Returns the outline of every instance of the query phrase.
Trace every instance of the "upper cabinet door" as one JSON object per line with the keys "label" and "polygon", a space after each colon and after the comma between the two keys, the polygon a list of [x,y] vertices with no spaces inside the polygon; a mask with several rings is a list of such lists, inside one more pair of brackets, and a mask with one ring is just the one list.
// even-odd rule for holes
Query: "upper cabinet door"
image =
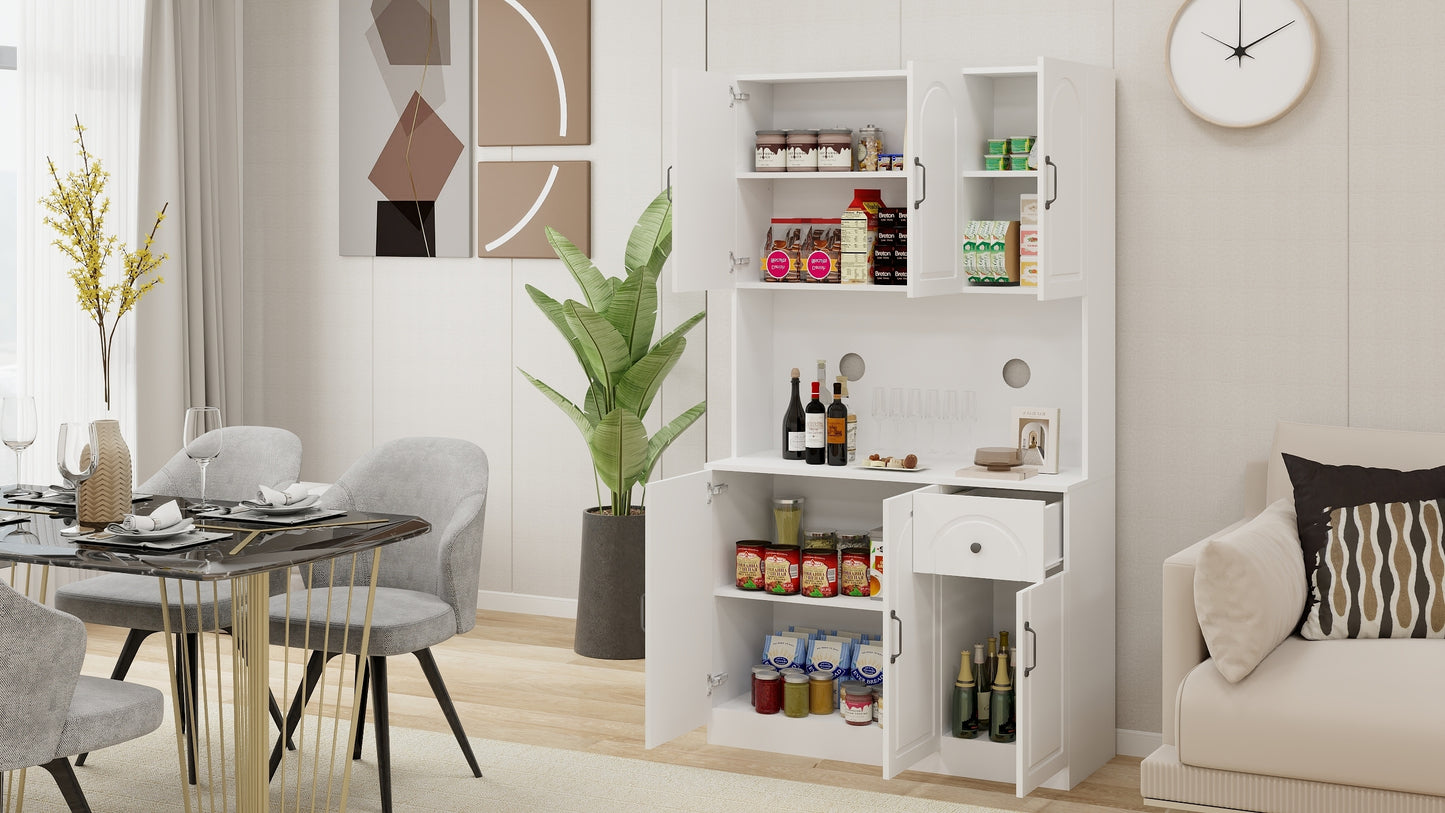
{"label": "upper cabinet door", "polygon": [[1040,216],[1039,300],[1084,296],[1087,290],[1086,268],[1112,273],[1114,261],[1115,220],[1114,205],[1115,165],[1115,139],[1113,70],[1046,58],[1040,60],[1039,97],[1040,145],[1044,155],[1040,165],[1042,202]]}
{"label": "upper cabinet door", "polygon": [[729,252],[735,252],[734,207],[736,192],[736,124],[732,100],[733,77],[723,72],[678,71],[674,83],[673,153],[675,162],[672,172],[673,250],[671,257],[675,290],[684,291],[731,288],[734,284]]}
{"label": "upper cabinet door", "polygon": [[651,749],[707,723],[710,707],[708,677],[713,663],[711,636],[714,608],[709,564],[716,507],[709,498],[710,472],[702,471],[649,484],[651,501],[646,512],[646,530],[645,571],[644,615],[646,646],[648,652],[668,654],[653,659],[645,673],[645,747]]}
{"label": "upper cabinet door", "polygon": [[1018,640],[1019,664],[1015,664],[1015,679],[1017,730],[1017,794],[1021,799],[1068,764],[1064,743],[1063,665],[1064,661],[1063,618],[1063,572],[1020,590],[1015,595],[1017,623],[1020,629]]}
{"label": "upper cabinet door", "polygon": [[961,231],[958,219],[962,189],[961,149],[965,139],[961,117],[968,108],[965,101],[966,87],[957,63],[931,62],[910,62],[908,82],[909,128],[906,159],[909,163],[908,238],[908,296],[917,297],[961,292],[966,282],[960,272]]}
{"label": "upper cabinet door", "polygon": [[939,494],[940,486],[931,486],[884,500],[884,595],[884,646],[891,659],[885,667],[884,694],[886,748],[883,766],[884,778],[892,778],[928,756],[938,753],[941,715],[937,670],[934,666],[934,649],[939,635],[937,578],[932,575],[913,572],[914,494]]}

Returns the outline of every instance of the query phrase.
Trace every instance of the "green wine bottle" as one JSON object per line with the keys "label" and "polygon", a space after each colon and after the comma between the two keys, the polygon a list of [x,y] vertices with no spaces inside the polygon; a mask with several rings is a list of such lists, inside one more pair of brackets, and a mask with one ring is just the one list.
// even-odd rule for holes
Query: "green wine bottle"
{"label": "green wine bottle", "polygon": [[1001,650],[998,654],[998,667],[991,689],[990,700],[991,704],[990,715],[990,740],[997,742],[1013,742],[1015,738],[1014,727],[1008,725],[1013,718],[1013,691],[1008,672],[1008,663],[1009,653]]}
{"label": "green wine bottle", "polygon": [[961,654],[961,666],[954,686],[952,708],[952,733],[954,737],[972,739],[979,735],[979,726],[975,707],[976,685],[969,650],[964,650]]}

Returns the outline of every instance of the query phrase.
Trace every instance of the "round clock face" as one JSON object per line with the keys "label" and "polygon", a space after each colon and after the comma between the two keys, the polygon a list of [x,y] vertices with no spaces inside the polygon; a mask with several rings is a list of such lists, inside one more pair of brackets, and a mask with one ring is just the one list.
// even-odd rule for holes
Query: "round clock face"
{"label": "round clock face", "polygon": [[1289,111],[1304,96],[1315,76],[1318,60],[1318,34],[1313,18],[1300,0],[1187,0],[1176,14],[1168,37],[1166,63],[1175,93],[1193,113],[1210,122],[1227,127],[1246,127],[1269,123]]}

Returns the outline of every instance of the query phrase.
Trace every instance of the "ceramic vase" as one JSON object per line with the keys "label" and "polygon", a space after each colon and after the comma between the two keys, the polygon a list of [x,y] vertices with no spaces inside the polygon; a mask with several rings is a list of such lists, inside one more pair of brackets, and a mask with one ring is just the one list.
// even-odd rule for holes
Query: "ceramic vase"
{"label": "ceramic vase", "polygon": [[602,513],[595,508],[584,513],[574,652],[585,657],[605,659],[638,659],[644,657],[643,604],[645,536],[645,516],[640,513],[620,517]]}
{"label": "ceramic vase", "polygon": [[98,461],[95,473],[80,485],[77,496],[77,517],[81,525],[98,526],[121,521],[130,510],[132,490],[132,463],[130,451],[121,434],[119,422],[113,419],[95,421]]}

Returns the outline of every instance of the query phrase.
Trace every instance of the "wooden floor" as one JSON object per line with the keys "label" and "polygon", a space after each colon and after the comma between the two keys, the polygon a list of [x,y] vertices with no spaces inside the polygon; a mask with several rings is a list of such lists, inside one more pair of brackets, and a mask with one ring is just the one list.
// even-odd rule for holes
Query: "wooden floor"
{"label": "wooden floor", "polygon": [[[644,678],[642,661],[597,661],[572,652],[573,622],[567,619],[480,611],[476,629],[433,650],[466,729],[471,736],[735,772],[855,787],[874,791],[1042,813],[1103,813],[1146,810],[1139,793],[1139,758],[1118,757],[1068,793],[1040,788],[1024,800],[1015,797],[1011,786],[910,771],[893,780],[882,780],[879,768],[708,745],[702,729],[652,751],[644,750]],[[393,658],[389,670],[392,724],[415,729],[448,731],[415,658]],[[123,630],[89,625],[90,641],[85,672],[107,677],[124,638]],[[143,645],[130,679],[168,689],[165,645],[158,635]],[[437,756],[462,760],[460,752]]]}

